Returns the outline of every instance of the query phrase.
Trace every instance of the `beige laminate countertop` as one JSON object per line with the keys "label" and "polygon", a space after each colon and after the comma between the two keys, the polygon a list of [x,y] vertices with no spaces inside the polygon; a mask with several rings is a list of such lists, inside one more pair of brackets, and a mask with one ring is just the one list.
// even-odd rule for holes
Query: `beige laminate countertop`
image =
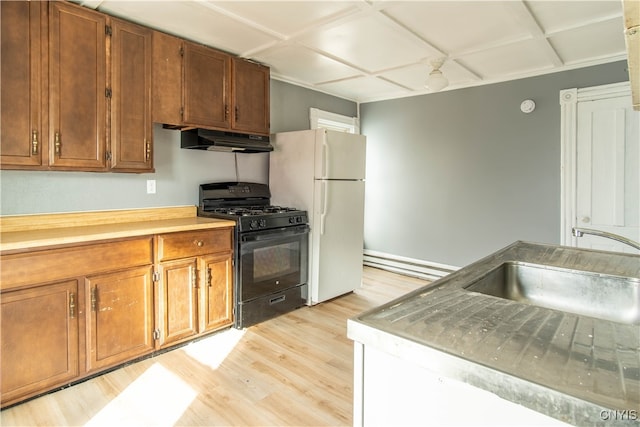
{"label": "beige laminate countertop", "polygon": [[0,252],[27,250],[69,244],[83,243],[101,240],[131,237],[174,232],[210,229],[235,226],[235,221],[198,217],[195,205],[186,207],[104,211],[0,217]]}

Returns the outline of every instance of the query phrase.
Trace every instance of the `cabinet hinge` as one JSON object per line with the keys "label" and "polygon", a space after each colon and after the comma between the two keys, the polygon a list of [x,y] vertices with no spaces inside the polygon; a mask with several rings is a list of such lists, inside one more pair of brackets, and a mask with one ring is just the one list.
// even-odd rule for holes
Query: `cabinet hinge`
{"label": "cabinet hinge", "polygon": [[180,109],[180,113],[181,119],[184,119],[184,109],[182,106]]}
{"label": "cabinet hinge", "polygon": [[155,329],[153,332],[153,339],[155,340],[159,340],[160,338],[160,331],[159,329]]}
{"label": "cabinet hinge", "polygon": [[184,48],[181,46],[179,50],[179,52],[180,56],[184,56]]}
{"label": "cabinet hinge", "polygon": [[112,155],[110,151],[106,151],[105,154],[105,158],[108,162],[109,161],[112,159]]}
{"label": "cabinet hinge", "polygon": [[158,272],[154,271],[152,276],[152,280],[155,282],[158,282],[160,280],[160,276]]}
{"label": "cabinet hinge", "polygon": [[112,92],[111,88],[106,88],[105,91],[105,97],[109,98],[110,100],[112,97]]}
{"label": "cabinet hinge", "polygon": [[108,25],[105,25],[105,35],[110,36],[112,36],[112,27]]}

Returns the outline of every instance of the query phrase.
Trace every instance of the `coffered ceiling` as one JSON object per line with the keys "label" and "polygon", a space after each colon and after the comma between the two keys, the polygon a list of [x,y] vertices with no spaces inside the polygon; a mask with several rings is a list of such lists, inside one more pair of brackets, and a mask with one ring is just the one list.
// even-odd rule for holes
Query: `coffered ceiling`
{"label": "coffered ceiling", "polygon": [[199,0],[163,1],[81,0],[80,4],[235,54],[271,66],[271,77],[360,102],[431,93],[424,85],[434,59],[445,58],[441,70],[450,83],[444,90],[487,84],[626,59],[621,0],[471,1],[364,1],[270,1],[213,1]]}

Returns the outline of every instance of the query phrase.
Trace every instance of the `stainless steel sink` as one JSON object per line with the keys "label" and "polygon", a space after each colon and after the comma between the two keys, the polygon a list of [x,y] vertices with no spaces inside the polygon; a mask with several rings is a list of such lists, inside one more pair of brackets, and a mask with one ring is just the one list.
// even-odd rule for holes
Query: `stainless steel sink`
{"label": "stainless steel sink", "polygon": [[471,291],[528,304],[620,323],[635,325],[640,323],[640,278],[625,277],[519,262],[505,262],[464,288]]}

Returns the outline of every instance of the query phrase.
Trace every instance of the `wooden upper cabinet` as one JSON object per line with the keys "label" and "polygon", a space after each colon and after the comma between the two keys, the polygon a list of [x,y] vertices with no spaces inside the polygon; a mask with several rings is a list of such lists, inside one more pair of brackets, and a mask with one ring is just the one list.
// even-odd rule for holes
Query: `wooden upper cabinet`
{"label": "wooden upper cabinet", "polygon": [[237,58],[233,58],[233,90],[232,88],[234,111],[232,118],[232,128],[236,130],[259,134],[269,134],[270,130],[270,72],[268,67]]}
{"label": "wooden upper cabinet", "polygon": [[179,126],[182,122],[182,84],[183,40],[177,37],[153,30],[152,37],[153,44],[152,49],[152,90],[153,94],[152,107],[153,122]]}
{"label": "wooden upper cabinet", "polygon": [[106,170],[106,126],[107,110],[106,87],[106,15],[65,2],[51,2],[49,13],[49,139],[51,146],[49,153],[49,164],[52,169]]}
{"label": "wooden upper cabinet", "polygon": [[43,132],[45,124],[43,118],[41,102],[46,98],[44,85],[46,81],[43,75],[43,52],[41,32],[42,22],[46,22],[46,3],[20,1],[1,1],[0,6],[0,32],[1,49],[0,60],[1,64],[0,79],[0,167],[5,168],[25,168],[36,169],[42,165],[43,155],[47,148]]}
{"label": "wooden upper cabinet", "polygon": [[117,19],[111,19],[111,46],[110,50],[111,68],[111,98],[110,125],[111,169],[118,170],[140,172],[153,171],[153,135],[151,111],[151,87],[152,33],[150,29]]}
{"label": "wooden upper cabinet", "polygon": [[68,2],[11,1],[1,3],[2,37],[2,72],[0,121],[2,129],[0,167],[10,169],[42,169],[96,171],[145,172],[153,171],[153,146],[151,104],[151,30]]}
{"label": "wooden upper cabinet", "polygon": [[153,121],[177,128],[192,128],[196,127],[268,135],[270,131],[270,72],[268,67],[238,58],[214,49],[159,32],[153,32]]}
{"label": "wooden upper cabinet", "polygon": [[209,48],[185,41],[184,50],[184,116],[183,120],[184,124],[189,125],[222,128],[229,128],[230,124],[229,111],[230,80],[231,62],[230,56]]}
{"label": "wooden upper cabinet", "polygon": [[231,61],[229,56],[219,51],[159,32],[153,32],[153,121],[176,127],[198,127],[220,129],[228,129],[230,125],[230,83]]}

